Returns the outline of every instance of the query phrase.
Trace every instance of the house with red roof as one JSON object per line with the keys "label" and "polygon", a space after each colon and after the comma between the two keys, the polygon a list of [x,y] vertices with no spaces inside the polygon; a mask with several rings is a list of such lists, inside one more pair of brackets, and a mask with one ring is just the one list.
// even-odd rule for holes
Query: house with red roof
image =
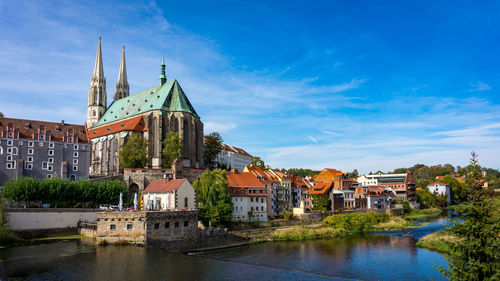
{"label": "house with red roof", "polygon": [[387,209],[394,208],[397,200],[397,196],[390,191],[387,191],[385,187],[380,185],[375,186],[367,186],[366,189],[367,209]]}
{"label": "house with red roof", "polygon": [[222,149],[220,153],[216,156],[216,162],[225,166],[229,169],[235,169],[239,172],[242,172],[246,166],[250,164],[252,160],[252,156],[246,151],[244,149],[227,144],[222,144]]}
{"label": "house with red roof", "polygon": [[232,172],[227,175],[227,179],[230,196],[232,197],[233,208],[232,217],[232,221],[268,221],[268,212],[267,207],[268,207],[266,186],[250,172],[236,173],[238,172]]}
{"label": "house with red roof", "polygon": [[439,182],[434,182],[430,184],[427,187],[429,191],[430,192],[434,194],[444,196],[447,198],[447,202],[450,203],[451,203],[451,192],[450,187],[448,184]]}
{"label": "house with red roof", "polygon": [[173,180],[167,179],[152,181],[146,188],[143,193],[143,206],[144,210],[164,210],[187,209],[196,209],[196,197],[194,188],[187,179],[175,179]]}
{"label": "house with red roof", "polygon": [[277,176],[269,170],[265,170],[257,166],[246,166],[243,172],[247,172],[251,173],[265,186],[267,194],[267,209],[268,217],[273,217],[279,215],[283,215],[287,209],[285,207],[288,201],[284,200],[285,199],[283,195],[284,193],[281,183]]}

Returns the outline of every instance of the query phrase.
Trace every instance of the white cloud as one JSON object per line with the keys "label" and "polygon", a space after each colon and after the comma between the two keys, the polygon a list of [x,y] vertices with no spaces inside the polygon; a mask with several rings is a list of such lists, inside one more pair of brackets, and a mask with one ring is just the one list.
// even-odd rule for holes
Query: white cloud
{"label": "white cloud", "polygon": [[481,81],[479,81],[471,85],[472,89],[469,89],[469,92],[483,91],[487,90],[491,90],[491,87],[487,84]]}
{"label": "white cloud", "polygon": [[341,134],[330,131],[322,131],[322,133],[335,136],[341,136]]}
{"label": "white cloud", "polygon": [[319,143],[318,142],[314,137],[310,136],[308,136],[308,139],[315,143]]}
{"label": "white cloud", "polygon": [[234,129],[238,126],[236,124],[230,123],[218,123],[210,121],[204,123],[204,128],[205,134],[207,134],[213,132],[225,133],[229,131],[230,130]]}

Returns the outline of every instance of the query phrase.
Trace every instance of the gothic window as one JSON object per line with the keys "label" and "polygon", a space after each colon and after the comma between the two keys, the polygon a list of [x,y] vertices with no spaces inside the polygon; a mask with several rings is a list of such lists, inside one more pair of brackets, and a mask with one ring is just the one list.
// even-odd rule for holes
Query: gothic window
{"label": "gothic window", "polygon": [[168,118],[166,116],[163,118],[162,131],[162,140],[166,139],[166,136],[168,132]]}
{"label": "gothic window", "polygon": [[97,115],[96,110],[93,110],[93,117],[95,117]]}
{"label": "gothic window", "polygon": [[159,118],[155,117],[153,119],[153,124],[152,128],[153,132],[152,137],[153,135],[152,141],[153,157],[158,157],[158,153],[157,150],[159,140],[158,137],[158,119]]}
{"label": "gothic window", "polygon": [[175,132],[179,132],[179,120],[176,118],[174,118],[173,123],[174,121],[174,126],[173,131]]}
{"label": "gothic window", "polygon": [[199,136],[198,135],[198,124],[195,120],[194,132],[195,146],[194,145],[195,153],[195,160],[198,161],[199,161],[199,158],[198,143],[199,145],[198,140]]}
{"label": "gothic window", "polygon": [[185,119],[184,118],[183,125],[183,153],[184,159],[188,159],[189,157],[189,124],[187,120]]}

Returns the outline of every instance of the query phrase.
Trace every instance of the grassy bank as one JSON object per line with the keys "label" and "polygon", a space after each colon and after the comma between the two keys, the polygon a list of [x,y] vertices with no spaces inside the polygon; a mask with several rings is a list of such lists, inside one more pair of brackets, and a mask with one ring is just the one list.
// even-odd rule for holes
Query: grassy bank
{"label": "grassy bank", "polygon": [[54,236],[39,238],[31,239],[31,241],[39,241],[56,240],[72,240],[77,239],[90,238],[90,237],[82,235],[78,235],[64,235]]}
{"label": "grassy bank", "polygon": [[297,241],[323,239],[327,239],[369,232],[378,231],[398,230],[412,228],[419,226],[410,221],[399,217],[389,216],[384,214],[368,213],[360,214],[342,214],[330,216],[324,220],[322,225],[312,226],[296,226],[283,229],[271,229],[258,233],[244,235],[254,243],[273,241]]}
{"label": "grassy bank", "polygon": [[456,237],[449,234],[447,230],[442,231],[430,234],[424,237],[419,241],[415,244],[419,247],[424,248],[444,253],[449,253],[450,250],[446,242],[451,241],[456,241],[457,239]]}
{"label": "grassy bank", "polygon": [[412,212],[405,216],[405,220],[406,219],[422,218],[427,217],[438,216],[443,213],[443,210],[439,208],[430,208],[426,209],[422,209],[414,210]]}

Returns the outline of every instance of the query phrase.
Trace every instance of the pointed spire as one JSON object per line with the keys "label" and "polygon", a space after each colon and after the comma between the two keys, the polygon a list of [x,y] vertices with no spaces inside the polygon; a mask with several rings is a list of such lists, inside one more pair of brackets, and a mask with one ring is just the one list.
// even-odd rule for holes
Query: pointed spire
{"label": "pointed spire", "polygon": [[125,58],[125,45],[123,45],[122,51],[122,55],[120,65],[118,76],[118,78],[115,89],[115,94],[114,99],[115,101],[122,98],[129,96],[129,87],[127,79],[126,67]]}
{"label": "pointed spire", "polygon": [[101,44],[101,36],[99,36],[99,40],[97,49],[93,75],[94,76],[97,78],[104,78],[103,65],[102,55]]}
{"label": "pointed spire", "polygon": [[165,73],[165,67],[164,56],[163,54],[161,68],[160,82],[160,86],[164,84],[165,84],[166,80],[167,81]]}

